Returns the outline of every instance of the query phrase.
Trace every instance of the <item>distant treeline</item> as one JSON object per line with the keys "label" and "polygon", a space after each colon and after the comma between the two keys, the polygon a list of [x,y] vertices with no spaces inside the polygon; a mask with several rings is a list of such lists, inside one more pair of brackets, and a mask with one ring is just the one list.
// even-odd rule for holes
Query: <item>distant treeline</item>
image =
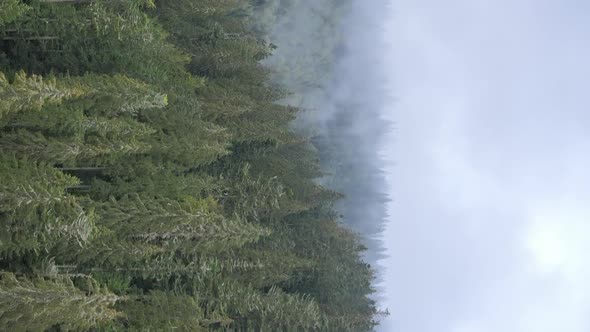
{"label": "distant treeline", "polygon": [[283,102],[302,107],[305,111],[300,113],[294,123],[298,131],[309,136],[319,153],[321,168],[326,174],[318,181],[326,187],[346,195],[335,206],[345,224],[362,235],[362,241],[368,248],[363,257],[367,262],[374,264],[386,256],[381,236],[388,218],[386,205],[391,201],[384,170],[386,166],[380,151],[385,143],[383,138],[393,130],[393,124],[384,119],[383,115],[394,111],[389,91],[385,88],[388,84],[382,65],[376,64],[379,58],[375,53],[384,47],[383,26],[385,20],[382,13],[388,13],[388,0],[373,0],[369,2],[361,0],[271,0],[257,12],[256,26],[262,31],[268,30],[272,42],[278,46],[272,56],[262,61],[273,68],[272,80],[287,88],[291,94]]}
{"label": "distant treeline", "polygon": [[289,93],[271,82],[272,71],[260,63],[275,50],[257,17],[285,1],[239,0],[0,0],[0,331],[369,331],[375,326],[376,304],[371,298],[373,269],[360,258],[365,248],[354,233],[342,226],[333,206],[342,195],[316,184],[322,173],[317,152],[310,138],[289,129],[300,109],[278,103]]}

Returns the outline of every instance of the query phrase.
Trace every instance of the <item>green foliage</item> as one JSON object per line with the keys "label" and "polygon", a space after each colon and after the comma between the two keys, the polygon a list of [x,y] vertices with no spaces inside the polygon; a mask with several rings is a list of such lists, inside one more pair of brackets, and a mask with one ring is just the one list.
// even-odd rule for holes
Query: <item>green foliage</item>
{"label": "green foliage", "polygon": [[84,210],[79,199],[65,193],[67,188],[79,184],[78,179],[68,176],[45,164],[37,163],[24,159],[22,160],[4,158],[0,159],[0,176],[3,180],[0,184],[0,219],[3,229],[0,239],[0,254],[4,256],[13,256],[32,251],[38,252],[49,248],[58,240],[68,242],[73,241],[79,245],[87,241],[92,234],[93,226],[93,217],[92,212],[88,213]]}
{"label": "green foliage", "polygon": [[[105,76],[107,75],[88,75],[76,77],[67,76],[59,81],[61,86],[73,87],[83,91],[95,98],[109,99],[108,103],[114,107],[116,112],[134,115],[141,109],[162,108],[168,104],[168,97],[164,94],[158,92],[146,84],[137,80],[121,75]],[[111,113],[112,116],[118,113]],[[104,102],[102,99],[98,102]]]}
{"label": "green foliage", "polygon": [[221,185],[217,179],[211,175],[203,172],[195,173],[187,173],[179,171],[176,165],[156,163],[149,156],[135,155],[123,159],[103,171],[104,177],[109,180],[94,178],[92,182],[92,194],[95,199],[104,201],[111,197],[120,198],[132,194],[138,194],[144,197],[165,197],[179,201],[184,200],[188,197],[196,197],[219,196],[221,191]]}
{"label": "green foliage", "polygon": [[230,220],[215,211],[217,207],[217,201],[210,199],[204,199],[200,200],[192,199],[181,202],[165,199],[144,199],[136,197],[125,197],[117,201],[113,200],[97,207],[97,213],[101,218],[100,226],[108,228],[121,241],[130,241],[173,248],[186,252],[214,250],[225,250],[242,246],[247,243],[256,242],[260,237],[270,235],[269,230],[255,224],[242,222],[238,220]]}
{"label": "green foliage", "polygon": [[117,317],[118,313],[111,307],[118,301],[119,297],[103,289],[94,286],[90,295],[75,287],[69,278],[60,278],[46,279],[39,277],[31,279],[17,279],[13,273],[0,273],[0,280],[0,329],[7,331],[42,331],[58,325],[65,331],[77,331],[97,327]]}
{"label": "green foliage", "polygon": [[0,29],[4,25],[11,23],[16,20],[26,12],[30,8],[20,0],[2,0],[0,3]]}
{"label": "green foliage", "polygon": [[149,294],[132,298],[119,304],[120,310],[126,313],[123,322],[126,330],[135,331],[146,331],[146,327],[152,331],[168,331],[172,330],[185,331],[209,331],[203,326],[208,323],[204,318],[204,314],[203,310],[191,296],[183,295],[177,295],[161,291],[151,291]]}
{"label": "green foliage", "polygon": [[0,71],[0,117],[11,112],[16,112],[29,109],[40,110],[45,103],[58,103],[65,99],[80,96],[84,91],[73,87],[58,87],[55,78],[51,78],[46,80],[39,76],[35,75],[29,77],[22,71],[17,73],[11,85],[4,74]]}
{"label": "green foliage", "polygon": [[217,288],[218,300],[208,304],[208,310],[218,310],[233,319],[232,327],[245,328],[249,330],[269,330],[273,331],[290,330],[313,330],[320,327],[322,317],[320,308],[312,298],[306,296],[287,294],[274,286],[267,293],[260,293],[252,288],[229,281],[222,281]]}
{"label": "green foliage", "polygon": [[79,137],[62,138],[48,137],[39,132],[33,132],[23,129],[0,135],[0,149],[7,151],[12,151],[27,156],[31,159],[56,164],[75,165],[93,163],[109,163],[117,159],[130,154],[140,153],[148,150],[150,146],[145,143],[133,139],[134,137],[127,137],[123,140],[114,140],[103,137],[93,137],[85,142],[85,138]]}
{"label": "green foliage", "polygon": [[[26,1],[5,0],[0,2],[0,229],[0,268],[8,272],[0,272],[0,329],[10,331],[64,330],[201,331],[237,330],[248,331],[369,331],[375,326],[376,304],[371,300],[373,271],[361,258],[364,249],[357,236],[340,224],[332,207],[341,195],[318,184],[323,174],[311,139],[291,130],[299,110],[281,103],[292,96],[274,80],[287,81],[286,74],[293,75],[296,89],[322,72],[310,66],[297,75],[283,67],[268,68],[263,64],[285,58],[264,32],[266,25],[288,20],[282,11],[290,9],[289,1],[219,0],[92,0],[38,0]],[[335,2],[332,7],[340,14],[343,8]],[[300,58],[303,67],[310,59]],[[283,46],[291,41],[276,41]]]}

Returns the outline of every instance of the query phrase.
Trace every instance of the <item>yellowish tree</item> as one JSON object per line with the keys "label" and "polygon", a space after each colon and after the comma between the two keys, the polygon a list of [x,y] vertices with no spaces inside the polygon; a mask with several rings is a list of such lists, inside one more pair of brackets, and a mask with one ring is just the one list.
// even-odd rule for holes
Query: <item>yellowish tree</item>
{"label": "yellowish tree", "polygon": [[12,83],[10,83],[4,73],[0,73],[0,118],[9,113],[22,111],[28,109],[39,110],[46,104],[63,102],[62,100],[82,95],[85,91],[76,87],[58,86],[55,78],[43,79],[41,76],[35,75],[28,76],[22,71],[16,74]]}

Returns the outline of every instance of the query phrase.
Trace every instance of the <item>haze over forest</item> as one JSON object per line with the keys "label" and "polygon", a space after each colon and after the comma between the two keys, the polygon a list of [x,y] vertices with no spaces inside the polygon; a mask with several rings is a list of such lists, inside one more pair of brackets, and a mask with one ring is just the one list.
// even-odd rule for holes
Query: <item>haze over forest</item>
{"label": "haze over forest", "polygon": [[385,49],[386,43],[384,26],[388,18],[390,4],[387,0],[372,1],[370,7],[363,1],[304,0],[291,2],[270,25],[270,38],[278,47],[266,63],[277,70],[275,79],[294,93],[285,103],[301,106],[306,111],[296,120],[296,128],[311,135],[322,159],[322,169],[327,173],[321,182],[346,196],[337,203],[337,210],[342,214],[344,222],[364,237],[364,242],[369,248],[366,259],[373,264],[383,257],[383,246],[380,239],[387,219],[386,210],[390,191],[386,181],[385,162],[381,153],[385,135],[393,130],[393,125],[387,116],[392,110],[392,92],[388,90],[385,58],[375,50]]}

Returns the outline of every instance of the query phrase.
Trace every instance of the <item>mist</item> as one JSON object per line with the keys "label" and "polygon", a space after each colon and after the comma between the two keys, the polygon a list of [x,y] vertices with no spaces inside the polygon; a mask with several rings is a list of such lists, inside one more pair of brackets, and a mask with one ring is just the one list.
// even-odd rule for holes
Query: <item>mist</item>
{"label": "mist", "polygon": [[[276,71],[273,78],[293,93],[284,102],[302,108],[304,112],[293,125],[300,131],[311,137],[315,147],[319,150],[322,167],[327,176],[317,180],[330,188],[346,195],[337,204],[336,209],[341,215],[343,222],[360,235],[368,249],[364,259],[372,265],[378,265],[378,261],[384,257],[382,234],[387,219],[386,206],[390,199],[386,178],[384,159],[380,152],[385,134],[392,130],[392,124],[383,114],[391,110],[391,93],[387,90],[384,54],[379,51],[386,49],[383,29],[388,13],[388,1],[372,1],[369,6],[366,1],[303,0],[286,2],[266,10],[276,10],[282,13],[276,21],[268,23],[271,42],[278,46],[273,56],[265,63]],[[376,287],[382,278],[378,268]]]}

